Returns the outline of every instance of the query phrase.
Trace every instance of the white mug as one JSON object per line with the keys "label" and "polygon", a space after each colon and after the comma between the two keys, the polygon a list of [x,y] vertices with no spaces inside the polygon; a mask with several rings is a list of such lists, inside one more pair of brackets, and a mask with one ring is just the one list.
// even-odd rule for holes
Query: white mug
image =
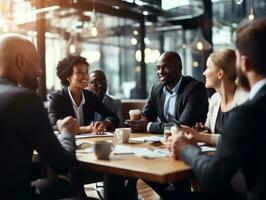
{"label": "white mug", "polygon": [[116,128],[114,134],[114,136],[117,142],[120,143],[127,143],[129,140],[130,135],[131,131],[131,128]]}

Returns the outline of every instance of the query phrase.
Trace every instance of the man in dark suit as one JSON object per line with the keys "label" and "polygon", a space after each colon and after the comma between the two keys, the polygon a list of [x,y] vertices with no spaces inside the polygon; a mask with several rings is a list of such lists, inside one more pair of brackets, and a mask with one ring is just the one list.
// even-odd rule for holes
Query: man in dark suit
{"label": "man in dark suit", "polygon": [[0,161],[1,165],[0,178],[0,193],[1,199],[38,199],[37,195],[30,182],[32,156],[34,150],[57,171],[63,173],[67,172],[75,159],[75,143],[74,136],[77,132],[79,127],[75,119],[68,117],[62,120],[58,121],[58,126],[61,133],[57,139],[54,134],[44,107],[40,97],[32,90],[36,90],[38,78],[42,72],[38,63],[38,55],[34,46],[26,37],[15,34],[5,34],[0,36],[0,117]]}
{"label": "man in dark suit", "polygon": [[[113,97],[113,96],[107,94],[107,81],[105,73],[101,70],[97,69],[99,70],[95,70],[89,73],[89,80],[88,89],[89,89],[94,92],[97,97],[103,102],[105,106],[111,110],[119,119],[119,127],[122,127],[124,123],[124,120],[122,115],[122,111],[121,100]],[[95,121],[100,121],[104,119],[104,117],[98,113],[95,113],[94,120]]]}
{"label": "man in dark suit", "polygon": [[[180,56],[175,52],[168,51],[160,56],[157,66],[157,74],[159,78],[159,82],[156,82],[153,86],[149,97],[147,103],[142,112],[142,119],[138,121],[127,120],[127,123],[133,130],[142,132],[147,131],[153,133],[162,133],[164,123],[171,122],[171,116],[173,116],[180,124],[193,125],[197,122],[205,122],[208,109],[208,102],[206,90],[204,84],[188,76],[182,76],[182,64]],[[157,121],[158,117],[160,122]]]}
{"label": "man in dark suit", "polygon": [[[221,141],[214,156],[210,157],[200,151],[200,148],[194,145],[193,138],[185,135],[181,132],[173,138],[169,138],[169,142],[173,156],[181,159],[192,166],[193,171],[200,182],[211,191],[216,192],[223,192],[224,197],[227,191],[234,186],[235,177],[241,172],[242,176],[242,180],[238,182],[237,188],[241,184],[247,186],[245,193],[247,199],[251,200],[266,199],[266,186],[265,182],[266,176],[266,159],[265,154],[266,134],[265,130],[266,100],[266,62],[265,58],[266,46],[266,18],[255,21],[251,22],[241,27],[237,30],[236,37],[237,72],[240,80],[246,76],[251,87],[249,101],[241,106],[232,110],[223,130]],[[220,195],[216,195],[217,200]]]}

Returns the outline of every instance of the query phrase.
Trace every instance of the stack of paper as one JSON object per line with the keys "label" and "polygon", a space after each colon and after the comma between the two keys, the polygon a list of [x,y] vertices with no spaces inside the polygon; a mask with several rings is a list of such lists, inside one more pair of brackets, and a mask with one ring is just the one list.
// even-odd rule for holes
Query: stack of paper
{"label": "stack of paper", "polygon": [[164,136],[147,136],[145,137],[130,138],[129,141],[130,142],[134,143],[138,143],[153,142],[158,142],[162,141],[163,137]]}
{"label": "stack of paper", "polygon": [[136,147],[132,147],[124,145],[116,145],[114,150],[113,153],[114,154],[136,154],[134,155],[146,158],[153,158],[166,157],[170,156],[168,149],[161,149],[151,150],[146,148]]}
{"label": "stack of paper", "polygon": [[75,136],[76,139],[85,138],[100,137],[110,137],[114,136],[113,133],[109,132],[105,132],[102,134],[98,134],[95,132],[91,132],[93,133],[86,133],[78,135]]}
{"label": "stack of paper", "polygon": [[135,155],[138,156],[150,159],[163,157],[167,157],[170,155],[168,155],[163,152],[161,152],[157,150],[153,151],[146,148],[143,148],[135,152]]}
{"label": "stack of paper", "polygon": [[202,152],[216,151],[216,147],[202,146],[200,147]]}

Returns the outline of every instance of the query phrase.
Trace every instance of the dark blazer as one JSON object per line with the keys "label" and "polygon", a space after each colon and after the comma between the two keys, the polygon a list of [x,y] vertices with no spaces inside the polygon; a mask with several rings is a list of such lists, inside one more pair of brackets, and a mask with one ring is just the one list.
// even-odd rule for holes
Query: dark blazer
{"label": "dark blazer", "polygon": [[24,88],[18,87],[7,79],[0,78],[0,151],[0,189],[0,193],[1,199],[34,199],[35,192],[30,185],[30,178],[31,172],[30,170],[34,148],[38,152],[44,161],[48,162],[52,168],[59,172],[64,173],[70,168],[75,158],[75,141],[73,136],[67,133],[61,133],[58,139],[54,134],[48,118],[47,113],[40,98],[36,93]]}
{"label": "dark blazer", "polygon": [[118,118],[120,123],[119,122],[119,127],[123,127],[124,125],[124,120],[122,114],[122,110],[121,99],[114,98],[113,96],[106,94],[103,99],[103,101],[104,105],[110,109],[113,113],[115,113]]}
{"label": "dark blazer", "polygon": [[235,175],[238,170],[241,169],[246,180],[248,192],[248,199],[253,200],[266,199],[266,186],[265,182],[266,178],[266,158],[265,154],[266,134],[265,124],[266,108],[266,84],[252,100],[232,110],[226,123],[222,133],[221,143],[217,147],[217,151],[214,157],[209,157],[205,154],[200,152],[198,148],[194,146],[189,146],[184,149],[181,156],[187,163],[191,165],[195,174],[200,181],[202,183],[210,189],[216,191],[222,190],[230,185],[231,178]]}
{"label": "dark blazer", "polygon": [[[198,122],[205,122],[207,114],[208,108],[208,102],[206,90],[204,84],[198,81],[191,77],[187,76],[183,76],[181,82],[179,90],[177,96],[175,108],[176,112],[175,113],[175,118],[182,124],[191,126]],[[143,110],[143,115],[147,117],[150,122],[153,122],[150,127],[150,132],[157,133],[163,133],[163,123],[167,122],[164,115],[164,109],[165,95],[163,91],[164,84],[158,82],[153,85],[150,95],[146,104]],[[161,122],[156,122],[157,118],[159,118]]]}
{"label": "dark blazer", "polygon": [[[74,111],[72,104],[71,98],[70,98],[67,87],[64,87],[62,90],[52,93],[48,96],[49,100],[49,103],[48,112],[51,123],[54,127],[55,129],[57,120],[65,117],[68,116],[76,117]],[[97,97],[92,91],[86,90],[84,88],[83,92],[85,100],[85,104],[83,105],[84,123],[85,125],[89,125],[94,118],[94,113],[97,112],[102,115],[106,119],[110,120],[115,126],[118,126],[119,122],[119,120],[116,115],[111,112]]]}

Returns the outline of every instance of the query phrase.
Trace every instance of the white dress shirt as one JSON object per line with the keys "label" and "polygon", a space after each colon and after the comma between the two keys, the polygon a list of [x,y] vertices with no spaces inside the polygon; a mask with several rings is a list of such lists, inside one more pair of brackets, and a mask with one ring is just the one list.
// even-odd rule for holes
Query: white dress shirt
{"label": "white dress shirt", "polygon": [[76,119],[80,126],[83,126],[84,124],[84,119],[83,108],[83,104],[85,104],[85,98],[83,93],[81,90],[81,101],[79,106],[77,106],[77,105],[73,98],[69,87],[68,86],[68,91],[72,104],[76,118]]}

